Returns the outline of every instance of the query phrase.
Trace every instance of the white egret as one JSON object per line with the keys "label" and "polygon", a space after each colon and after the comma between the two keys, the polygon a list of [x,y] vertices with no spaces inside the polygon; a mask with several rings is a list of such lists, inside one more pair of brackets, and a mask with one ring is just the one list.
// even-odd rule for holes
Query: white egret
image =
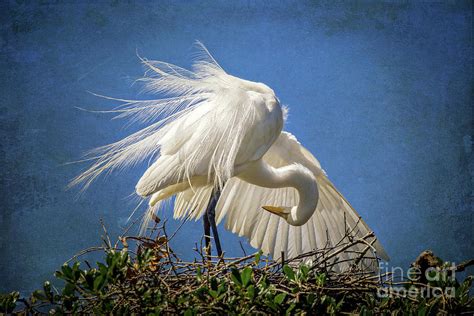
{"label": "white egret", "polygon": [[[84,182],[86,187],[101,173],[132,166],[144,160],[154,160],[136,185],[136,194],[149,199],[150,208],[145,218],[149,219],[161,202],[175,195],[174,218],[200,218],[205,215],[206,236],[211,225],[216,238],[216,225],[226,217],[225,228],[248,238],[251,245],[278,259],[283,251],[288,258],[333,244],[344,238],[348,226],[356,237],[369,233],[369,228],[329,180],[316,158],[289,133],[282,131],[286,112],[273,90],[264,84],[237,78],[225,72],[202,44],[198,43],[204,57],[194,63],[192,71],[167,63],[142,59],[148,70],[143,79],[147,92],[166,94],[168,98],[144,101],[122,100],[123,104],[112,111],[118,113],[117,117],[128,118],[133,122],[150,123],[147,127],[115,143],[91,151],[89,159],[96,161],[90,168],[73,180],[72,184]],[[375,246],[381,259],[388,258],[377,241]]]}

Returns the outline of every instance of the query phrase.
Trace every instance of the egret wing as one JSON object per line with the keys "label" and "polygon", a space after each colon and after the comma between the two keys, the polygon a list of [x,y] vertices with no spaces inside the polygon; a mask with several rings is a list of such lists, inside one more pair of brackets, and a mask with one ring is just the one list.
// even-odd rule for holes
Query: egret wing
{"label": "egret wing", "polygon": [[[217,223],[225,219],[225,228],[239,235],[247,237],[253,247],[260,249],[265,253],[270,254],[277,260],[283,251],[288,259],[303,253],[329,246],[333,246],[345,238],[347,231],[351,231],[352,236],[361,237],[368,233],[370,229],[348,202],[329,180],[315,157],[298,142],[294,136],[283,131],[277,140],[263,157],[266,162],[276,168],[295,163],[302,164],[314,173],[317,180],[320,193],[318,205],[314,214],[307,223],[301,226],[291,226],[283,219],[262,209],[262,205],[292,206],[298,204],[298,192],[293,188],[283,188],[273,189],[256,186],[235,178],[230,179],[225,186],[217,206]],[[375,246],[381,259],[389,259],[380,244],[376,241]],[[342,259],[348,259],[356,254],[348,252],[342,255]],[[350,250],[360,251],[367,246],[361,245]]]}

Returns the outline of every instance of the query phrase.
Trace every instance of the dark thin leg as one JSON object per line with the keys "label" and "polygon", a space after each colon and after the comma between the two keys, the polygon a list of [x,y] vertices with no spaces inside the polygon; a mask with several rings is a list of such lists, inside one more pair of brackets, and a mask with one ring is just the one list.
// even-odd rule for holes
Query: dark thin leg
{"label": "dark thin leg", "polygon": [[208,217],[210,223],[216,246],[217,254],[220,257],[222,254],[222,250],[219,237],[217,228],[215,220],[215,208],[220,197],[221,191],[217,190],[213,195],[211,199]]}
{"label": "dark thin leg", "polygon": [[209,256],[211,255],[211,250],[210,237],[211,232],[209,219],[208,214],[206,209],[206,212],[203,217],[204,231],[205,247],[206,255],[208,256],[208,260],[210,260]]}
{"label": "dark thin leg", "polygon": [[[209,228],[211,228],[213,233],[214,239],[216,245],[217,255],[220,256],[222,255],[222,250],[218,234],[218,232],[215,220],[215,208],[219,199],[221,193],[220,190],[213,190],[211,197],[204,215],[204,223],[205,235],[210,236]],[[208,245],[208,241],[206,238],[206,246]],[[210,250],[209,252],[208,254],[210,254]],[[207,228],[207,233],[206,231]]]}

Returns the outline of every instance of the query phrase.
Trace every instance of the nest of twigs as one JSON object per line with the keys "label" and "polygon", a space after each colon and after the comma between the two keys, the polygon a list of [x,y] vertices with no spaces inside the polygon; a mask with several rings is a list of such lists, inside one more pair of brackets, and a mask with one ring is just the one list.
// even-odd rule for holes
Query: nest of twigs
{"label": "nest of twigs", "polygon": [[[418,282],[411,280],[396,280],[391,272],[380,273],[368,268],[367,259],[376,264],[376,257],[367,255],[367,251],[360,252],[344,265],[349,268],[341,271],[338,256],[357,244],[363,242],[371,252],[375,238],[372,232],[359,239],[346,238],[335,246],[327,247],[287,260],[274,261],[258,253],[236,258],[210,256],[202,246],[195,244],[196,258],[193,262],[182,261],[170,248],[169,241],[175,236],[167,236],[165,225],[156,226],[148,237],[123,236],[113,245],[104,227],[103,246],[87,249],[71,259],[56,272],[54,276],[64,281],[64,287],[59,289],[46,282],[43,289],[33,292],[31,297],[20,299],[17,292],[3,295],[0,300],[0,312],[26,314],[50,313],[111,314],[183,314],[187,315],[204,314],[289,314],[384,313],[408,313],[439,314],[472,312],[473,300],[469,295],[471,280],[470,276],[461,284],[456,280],[448,280],[443,283]],[[456,287],[453,297],[427,298],[421,295],[410,296],[405,293],[386,291],[395,287],[417,290],[438,288],[443,291],[450,286]],[[105,252],[105,262],[92,266],[85,260],[82,268],[78,258],[86,253],[99,250]]]}

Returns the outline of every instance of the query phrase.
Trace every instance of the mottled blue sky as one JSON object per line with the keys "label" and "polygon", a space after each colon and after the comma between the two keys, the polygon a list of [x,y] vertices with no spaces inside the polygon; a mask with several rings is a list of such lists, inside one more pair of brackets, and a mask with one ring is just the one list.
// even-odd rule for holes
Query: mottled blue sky
{"label": "mottled blue sky", "polygon": [[[64,186],[85,166],[64,164],[79,158],[86,150],[120,139],[135,129],[123,129],[123,122],[110,120],[110,115],[83,112],[75,108],[108,109],[117,104],[91,95],[87,91],[122,98],[147,98],[133,82],[144,73],[136,54],[188,67],[192,62],[194,40],[203,41],[227,71],[237,76],[269,84],[291,111],[286,128],[317,156],[332,180],[378,235],[395,265],[407,266],[423,249],[431,249],[442,258],[458,261],[473,256],[472,211],[472,5],[471,1],[409,2],[350,1],[247,2],[217,1],[185,3],[117,1],[80,2],[52,1],[2,1],[0,5],[0,137],[0,291],[18,290],[27,291],[39,286],[67,259],[83,248],[100,243],[100,217],[104,220],[113,238],[119,234],[136,203],[128,197],[145,166],[98,181],[80,199],[75,199],[78,190],[66,191]],[[181,256],[191,258],[194,244],[202,234],[202,224],[186,223],[171,245]],[[223,248],[230,254],[241,254],[238,238],[221,229]],[[179,224],[171,220],[168,225],[171,232]]]}

